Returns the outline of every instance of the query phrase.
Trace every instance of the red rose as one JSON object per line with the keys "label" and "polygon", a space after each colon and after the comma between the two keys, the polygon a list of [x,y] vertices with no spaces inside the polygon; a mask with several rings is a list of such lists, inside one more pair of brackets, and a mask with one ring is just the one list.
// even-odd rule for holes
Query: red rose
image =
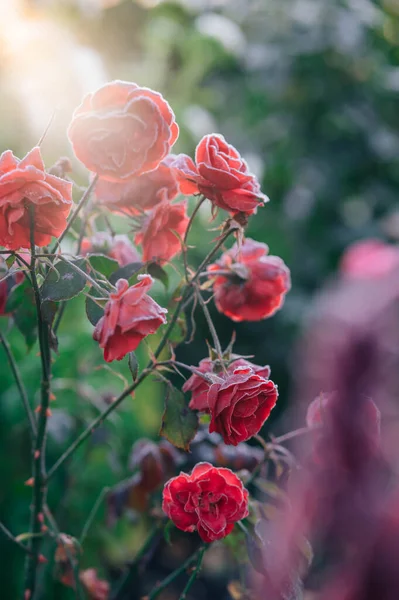
{"label": "red rose", "polygon": [[76,157],[91,171],[110,181],[129,180],[143,173],[154,170],[169,153],[178,136],[179,131],[173,111],[163,97],[158,93],[130,82],[114,81],[87,95],[81,104],[75,111],[68,132]]}
{"label": "red rose", "polygon": [[195,164],[191,158],[185,155],[179,155],[173,165],[180,184],[180,189],[183,194],[191,194],[200,193],[210,200],[217,206],[233,214],[240,212],[251,214],[256,213],[256,208],[269,199],[261,192],[259,184],[254,175],[249,172],[247,164],[241,157],[237,150],[226,142],[223,136],[212,134],[204,137],[196,147]]}
{"label": "red rose", "polygon": [[138,283],[131,287],[125,279],[119,279],[116,284],[116,292],[110,294],[110,298],[105,307],[105,314],[98,322],[93,333],[93,337],[104,351],[104,359],[108,362],[115,360],[120,360],[128,353],[135,350],[143,338],[156,332],[159,327],[166,322],[165,314],[167,310],[161,307],[147,294],[153,283],[152,277],[148,275],[141,275]]}
{"label": "red rose", "polygon": [[211,385],[208,392],[208,404],[211,417],[209,428],[210,433],[215,431],[221,434],[225,443],[234,445],[247,440],[258,433],[274,407],[278,397],[277,387],[272,381],[261,376],[248,367],[237,367],[231,374],[220,381]]}
{"label": "red rose", "polygon": [[341,262],[341,271],[347,276],[358,279],[372,279],[382,277],[399,267],[399,248],[395,246],[387,244],[379,240],[373,239],[361,241],[352,244],[346,251]]}
{"label": "red rose", "polygon": [[88,254],[103,254],[112,258],[118,262],[119,266],[124,266],[128,264],[141,261],[141,259],[138,253],[131,243],[127,236],[122,234],[113,236],[106,232],[99,232],[90,238],[83,238],[81,246],[81,255],[85,256]]}
{"label": "red rose", "polygon": [[192,532],[197,530],[202,540],[209,543],[227,536],[233,529],[234,523],[248,516],[248,491],[244,488],[240,479],[230,470],[226,468],[216,468],[206,462],[201,462],[196,465],[190,475],[183,473],[169,480],[165,485],[163,493],[163,510],[180,530]]}
{"label": "red rose", "polygon": [[143,261],[155,260],[161,263],[165,263],[181,251],[182,248],[180,240],[176,233],[182,238],[184,237],[189,221],[186,211],[186,203],[184,202],[173,204],[167,202],[163,202],[157,206],[153,210],[144,220],[142,230],[135,237],[135,244],[143,244]]}
{"label": "red rose", "polygon": [[46,173],[44,164],[41,157],[40,150],[37,146],[32,150],[21,160],[15,157],[9,149],[0,156],[0,245],[12,250],[17,250],[22,247],[30,247],[30,209],[34,209],[34,241],[37,246],[45,246],[50,242],[52,237],[59,237],[66,227],[68,216],[72,206],[72,183]]}
{"label": "red rose", "polygon": [[268,256],[268,245],[247,238],[240,248],[236,243],[228,252],[223,254],[218,262],[207,267],[211,277],[213,271],[226,271],[226,275],[215,275],[213,287],[215,303],[218,310],[236,322],[245,321],[257,321],[271,316],[282,307],[286,293],[290,290],[291,284],[289,270],[281,258],[274,256]]}
{"label": "red rose", "polygon": [[[208,402],[207,398],[210,385],[207,381],[200,376],[194,373],[183,385],[183,392],[191,392],[191,400],[189,406],[191,409],[205,412],[209,412]],[[227,368],[227,374],[232,374],[237,367],[250,367],[254,372],[267,379],[270,377],[270,366],[259,366],[252,363],[243,358],[239,358],[231,363]],[[215,363],[209,357],[200,361],[197,370],[205,374],[212,373],[216,373],[221,379],[225,376],[224,372],[215,369]]]}
{"label": "red rose", "polygon": [[163,200],[166,201],[171,201],[177,196],[179,189],[174,173],[170,166],[174,159],[173,155],[168,155],[158,166],[155,170],[141,175],[123,183],[112,182],[100,179],[97,184],[94,192],[97,204],[103,205],[109,210],[129,215],[140,215],[145,211],[151,209]]}

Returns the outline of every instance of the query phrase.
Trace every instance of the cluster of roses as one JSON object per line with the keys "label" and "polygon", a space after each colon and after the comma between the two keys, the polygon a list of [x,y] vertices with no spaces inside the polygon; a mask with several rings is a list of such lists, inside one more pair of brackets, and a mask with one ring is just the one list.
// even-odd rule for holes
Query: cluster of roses
{"label": "cluster of roses", "polygon": [[[142,260],[163,264],[182,251],[183,241],[189,222],[186,201],[173,202],[179,194],[197,194],[211,201],[214,208],[222,208],[241,225],[267,198],[261,193],[259,184],[238,152],[219,135],[207,135],[198,144],[194,161],[187,156],[169,154],[180,133],[172,109],[160,94],[132,83],[115,81],[86,96],[74,114],[68,133],[75,155],[93,174],[92,184],[97,207],[122,214],[134,220],[136,233],[133,241],[142,248]],[[46,170],[38,146],[19,161],[9,150],[0,156],[0,244],[10,251],[48,245],[52,237],[58,238],[64,232],[72,205],[72,183]],[[257,434],[277,401],[277,388],[269,378],[270,368],[256,366],[243,359],[226,361],[205,359],[183,388],[192,394],[190,408],[210,414],[210,430],[220,433],[225,443],[235,445]],[[268,246],[247,238],[224,253],[221,259],[207,268],[217,309],[235,321],[255,321],[269,317],[280,308],[290,287],[290,272],[280,257],[268,256]],[[182,474],[165,484],[163,509],[178,527],[186,531],[197,530],[206,542],[228,535],[234,523],[247,515],[248,494],[238,477],[231,470],[200,462],[190,475]],[[149,275],[140,275],[137,284],[130,286],[126,279],[119,279],[105,306],[104,314],[95,327],[93,336],[103,350],[105,361],[119,360],[135,349],[144,337],[155,332],[166,322],[167,310],[158,305],[148,294],[153,282]],[[103,248],[122,265],[138,260],[138,253],[127,237],[98,233],[91,239],[84,239],[80,250],[83,255]]]}

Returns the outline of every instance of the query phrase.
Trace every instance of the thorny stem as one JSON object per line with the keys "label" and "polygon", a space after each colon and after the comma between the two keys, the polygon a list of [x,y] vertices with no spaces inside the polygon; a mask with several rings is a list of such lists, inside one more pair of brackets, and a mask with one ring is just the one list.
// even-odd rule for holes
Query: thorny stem
{"label": "thorny stem", "polygon": [[202,564],[203,558],[206,550],[206,546],[204,546],[200,549],[196,566],[191,575],[179,599],[180,600],[186,600],[187,593],[188,593],[192,585],[197,577]]}
{"label": "thorny stem", "polygon": [[213,258],[230,234],[237,229],[233,227],[220,237],[219,241],[199,266],[196,272],[185,289],[176,307],[175,311],[161,340],[155,352],[153,357],[134,383],[127,387],[114,402],[103,411],[78,437],[63,454],[48,472],[47,481],[53,476],[58,469],[104,421],[121,403],[124,399],[132,393],[153,370],[156,365],[156,361],[159,356],[166,345],[170,334],[178,318],[182,308],[186,301],[193,292],[193,285],[197,280],[202,271]]}
{"label": "thorny stem", "polygon": [[91,277],[84,271],[63,256],[60,255],[59,258],[64,262],[68,264],[72,269],[83,277],[101,294],[108,296],[107,292]]}
{"label": "thorny stem", "polygon": [[175,360],[166,360],[168,361],[164,361],[158,362],[156,363],[155,367],[162,366],[166,366],[170,365],[171,366],[175,365],[183,368],[188,370],[192,373],[203,379],[209,383],[210,384],[214,383],[214,381],[208,376],[204,373],[194,367],[185,364]]}
{"label": "thorny stem", "polygon": [[148,596],[148,600],[153,600],[171,583],[181,574],[194,562],[198,555],[204,549],[200,548],[202,549],[198,550],[192,555],[178,568],[174,571],[168,576],[156,587],[152,591]]}
{"label": "thorny stem", "polygon": [[133,562],[129,567],[127,571],[123,576],[114,593],[112,596],[112,600],[122,600],[126,592],[128,591],[131,584],[137,575],[137,571],[142,561],[145,557],[154,547],[160,538],[163,525],[160,522],[152,531],[147,538],[142,547],[137,554]]}
{"label": "thorny stem", "polygon": [[48,326],[43,319],[41,309],[41,297],[36,274],[36,262],[34,232],[34,207],[30,207],[30,236],[31,256],[30,271],[36,306],[39,343],[42,368],[41,389],[41,397],[35,443],[33,448],[32,465],[34,483],[31,514],[30,530],[31,536],[29,546],[30,553],[27,558],[25,566],[24,592],[25,596],[34,597],[36,583],[38,555],[41,540],[39,536],[41,529],[46,488],[45,481],[45,450],[46,432],[50,395],[50,355]]}
{"label": "thorny stem", "polygon": [[24,385],[17,365],[9,344],[2,332],[0,332],[0,341],[3,346],[7,356],[8,361],[17,385],[24,407],[29,422],[30,430],[32,438],[34,438],[36,434],[36,423],[29,401],[26,390]]}

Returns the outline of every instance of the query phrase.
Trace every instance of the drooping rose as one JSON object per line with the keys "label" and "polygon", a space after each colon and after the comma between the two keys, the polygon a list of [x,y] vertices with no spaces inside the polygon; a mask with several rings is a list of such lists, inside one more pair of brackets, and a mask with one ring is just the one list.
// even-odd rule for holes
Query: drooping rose
{"label": "drooping rose", "polygon": [[109,181],[126,181],[157,168],[160,163],[169,153],[178,136],[179,131],[173,111],[161,94],[133,83],[121,81],[113,81],[86,96],[79,107],[75,111],[68,132],[76,157],[91,171]]}
{"label": "drooping rose", "polygon": [[154,208],[144,220],[142,229],[135,235],[135,244],[141,244],[143,248],[143,260],[146,261],[154,260],[162,264],[168,261],[181,251],[182,247],[180,239],[175,232],[183,239],[189,222],[189,218],[186,212],[186,203],[184,202],[173,204],[163,202]]}
{"label": "drooping rose", "polygon": [[[236,244],[228,251],[223,254],[218,262],[209,266],[208,271],[211,277],[215,277],[213,287],[215,303],[218,310],[236,322],[245,321],[258,321],[269,317],[282,307],[286,293],[290,290],[291,285],[290,276],[290,271],[281,258],[274,256],[268,256],[268,245],[247,238],[239,248]],[[224,270],[227,274],[217,274]]]}
{"label": "drooping rose", "polygon": [[[210,383],[199,375],[193,373],[189,379],[184,384],[182,388],[184,392],[191,392],[191,399],[189,405],[191,409],[205,412],[209,412],[208,400],[207,399]],[[240,358],[230,363],[227,368],[227,374],[221,369],[216,367],[216,363],[209,358],[204,358],[198,365],[197,370],[204,374],[217,373],[218,377],[222,378],[227,375],[232,374],[237,367],[250,367],[256,373],[266,379],[270,377],[270,367],[256,365],[243,358]]]}
{"label": "drooping rose", "polygon": [[211,433],[215,431],[221,434],[225,443],[234,445],[247,440],[258,433],[269,416],[277,401],[278,395],[277,386],[270,380],[256,373],[249,367],[236,367],[233,373],[210,386],[207,399],[211,418],[209,429]]}
{"label": "drooping rose", "polygon": [[269,199],[261,192],[259,183],[254,175],[249,172],[247,165],[235,148],[227,143],[223,136],[212,134],[204,137],[197,146],[195,156],[195,162],[189,157],[185,155],[178,155],[173,165],[180,185],[181,192],[188,195],[198,193],[202,194],[217,206],[233,214],[240,212],[250,215],[256,212],[257,207]]}
{"label": "drooping rose", "polygon": [[341,261],[341,272],[346,276],[355,279],[376,279],[385,275],[394,270],[399,268],[399,248],[395,246],[387,244],[380,240],[374,239],[367,239],[352,244],[345,252]]}
{"label": "drooping rose", "polygon": [[105,307],[105,314],[98,322],[93,333],[93,337],[104,351],[104,359],[108,362],[115,360],[120,360],[128,353],[136,349],[143,338],[156,332],[159,327],[166,322],[165,314],[167,310],[161,307],[147,294],[153,283],[152,277],[148,275],[141,275],[138,283],[130,287],[128,281],[120,278],[116,283],[116,292],[110,294],[110,298]]}
{"label": "drooping rose", "polygon": [[169,480],[164,487],[162,509],[179,529],[190,532],[197,530],[202,540],[209,543],[225,537],[232,531],[235,522],[239,521],[248,515],[248,491],[244,488],[240,479],[230,470],[226,468],[215,468],[209,463],[204,462],[196,464],[190,475],[183,473]]}
{"label": "drooping rose", "polygon": [[0,157],[0,245],[12,250],[30,247],[30,224],[32,215],[34,222],[34,241],[36,245],[41,247],[45,246],[50,242],[52,237],[59,237],[66,227],[68,216],[72,206],[72,183],[46,173],[44,164],[38,147],[34,147],[21,161],[9,150],[4,152]]}
{"label": "drooping rose", "polygon": [[99,232],[90,238],[83,238],[81,246],[81,253],[83,257],[89,254],[103,254],[117,261],[121,267],[131,263],[138,262],[141,260],[137,251],[133,246],[127,236],[122,234],[118,234],[113,236],[106,232]]}
{"label": "drooping rose", "polygon": [[94,192],[96,203],[104,206],[111,211],[133,216],[142,214],[143,212],[151,209],[162,201],[171,201],[177,196],[179,189],[174,173],[170,166],[174,159],[174,155],[169,155],[162,161],[155,170],[143,174],[128,181],[121,183],[108,181],[104,179],[100,179],[97,184]]}

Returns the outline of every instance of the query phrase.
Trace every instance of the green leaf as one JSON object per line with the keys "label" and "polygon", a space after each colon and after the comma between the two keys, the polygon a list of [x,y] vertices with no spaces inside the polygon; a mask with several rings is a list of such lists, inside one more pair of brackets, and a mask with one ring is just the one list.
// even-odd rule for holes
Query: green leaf
{"label": "green leaf", "polygon": [[174,523],[170,520],[168,520],[163,530],[163,535],[166,542],[169,546],[172,542],[171,541],[171,533],[175,528]]}
{"label": "green leaf", "polygon": [[13,313],[14,320],[17,327],[24,337],[29,349],[33,346],[37,337],[37,320],[35,299],[33,290],[28,279],[24,279],[24,281],[12,289],[6,303],[6,312]]}
{"label": "green leaf", "polygon": [[168,275],[164,269],[157,263],[153,262],[154,263],[150,263],[147,267],[147,272],[155,279],[159,280],[164,286],[166,290],[168,290],[169,284],[169,279]]}
{"label": "green leaf", "polygon": [[11,255],[7,257],[5,262],[9,270],[11,268],[15,261],[16,260],[16,256],[15,255]]}
{"label": "green leaf", "polygon": [[109,280],[111,276],[119,267],[118,262],[111,258],[101,254],[93,254],[88,257],[90,264],[95,271],[102,274],[105,278]]}
{"label": "green leaf", "polygon": [[109,280],[114,285],[118,279],[127,279],[131,284],[130,279],[140,271],[145,265],[141,262],[136,262],[134,263],[130,263],[118,269],[117,271],[113,272],[109,279]]}
{"label": "green leaf", "polygon": [[[104,307],[106,303],[106,300],[97,300],[95,301],[90,298],[90,296],[87,296],[85,305],[86,307],[86,314],[91,324],[95,326],[104,314]],[[95,294],[95,290],[93,293]]]}
{"label": "green leaf", "polygon": [[133,381],[136,381],[138,373],[139,366],[137,358],[134,352],[133,351],[128,353],[128,365],[132,375]]}
{"label": "green leaf", "polygon": [[190,409],[186,403],[183,393],[170,384],[168,384],[166,389],[165,400],[165,409],[163,414],[160,435],[164,437],[175,446],[188,452],[190,443],[196,434],[198,427],[198,417],[196,413]]}
{"label": "green leaf", "polygon": [[72,264],[85,271],[86,265],[83,259],[75,260],[70,263],[62,261],[58,261],[54,266],[56,270],[52,269],[48,274],[42,286],[41,291],[43,301],[53,300],[57,302],[70,299],[78,295],[84,288],[86,284],[86,277],[74,270]]}

